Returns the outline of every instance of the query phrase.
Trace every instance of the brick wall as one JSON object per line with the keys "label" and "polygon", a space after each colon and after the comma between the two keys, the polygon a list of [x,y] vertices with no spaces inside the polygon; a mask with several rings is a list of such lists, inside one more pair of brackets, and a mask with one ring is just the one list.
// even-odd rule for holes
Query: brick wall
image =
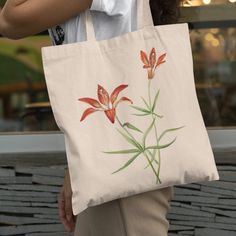
{"label": "brick wall", "polygon": [[[72,235],[65,231],[59,220],[57,206],[57,196],[63,181],[66,163],[65,153],[50,154],[34,154],[28,155],[20,154],[0,156],[0,235],[48,236],[68,236]],[[171,209],[168,214],[168,218],[170,222],[169,236],[180,235],[213,236],[230,236],[236,235],[236,165],[233,157],[234,152],[228,150],[218,151],[215,154],[220,175],[220,181],[209,182],[198,184],[193,184],[178,186],[175,187],[175,196],[171,203]]]}

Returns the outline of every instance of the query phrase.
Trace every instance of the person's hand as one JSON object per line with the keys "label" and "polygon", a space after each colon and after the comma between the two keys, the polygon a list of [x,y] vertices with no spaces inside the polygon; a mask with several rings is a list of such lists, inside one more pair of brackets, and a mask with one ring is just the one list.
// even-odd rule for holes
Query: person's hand
{"label": "person's hand", "polygon": [[75,221],[76,217],[73,215],[72,208],[72,192],[70,178],[69,174],[69,170],[67,169],[64,179],[64,182],[62,187],[58,196],[58,203],[59,213],[60,219],[66,230],[70,232],[73,232],[75,227]]}

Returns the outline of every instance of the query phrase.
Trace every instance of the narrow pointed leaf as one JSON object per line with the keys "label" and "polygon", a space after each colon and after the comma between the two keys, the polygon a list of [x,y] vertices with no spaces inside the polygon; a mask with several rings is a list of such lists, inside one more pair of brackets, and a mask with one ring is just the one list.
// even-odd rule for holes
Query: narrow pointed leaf
{"label": "narrow pointed leaf", "polygon": [[122,170],[128,166],[139,156],[141,152],[140,152],[136,154],[125,163],[122,167],[117,170],[111,173],[113,174],[118,172]]}
{"label": "narrow pointed leaf", "polygon": [[114,154],[127,154],[139,152],[139,150],[137,149],[128,149],[126,150],[111,151],[102,151],[103,153]]}
{"label": "narrow pointed leaf", "polygon": [[181,126],[181,127],[169,129],[165,130],[160,136],[158,140],[160,141],[163,136],[167,133],[170,132],[175,131],[184,127],[186,126]]}
{"label": "narrow pointed leaf", "polygon": [[159,115],[155,113],[151,113],[153,114],[157,117],[159,118],[163,118],[164,116],[163,115]]}
{"label": "narrow pointed leaf", "polygon": [[148,104],[144,98],[142,96],[141,98],[145,104],[148,110],[150,110],[150,108]]}
{"label": "narrow pointed leaf", "polygon": [[152,157],[151,162],[147,164],[147,166],[143,169],[146,169],[149,165],[150,167],[150,163],[151,165],[154,160],[158,165],[157,159],[156,161],[155,157],[157,149],[153,149],[153,153],[150,153],[152,152],[148,149],[145,151],[149,151],[148,152],[151,156]]}
{"label": "narrow pointed leaf", "polygon": [[149,113],[145,113],[143,114],[133,114],[131,115],[140,116],[146,116],[151,114]]}
{"label": "narrow pointed leaf", "polygon": [[156,103],[159,95],[160,89],[159,89],[156,94],[154,100],[152,108],[152,110],[153,112],[156,106]]}
{"label": "narrow pointed leaf", "polygon": [[126,123],[125,123],[122,125],[127,127],[128,127],[128,128],[142,133],[142,131],[130,123],[128,122]]}
{"label": "narrow pointed leaf", "polygon": [[150,111],[146,109],[139,107],[131,105],[130,106],[135,109],[143,112],[150,113]]}
{"label": "narrow pointed leaf", "polygon": [[151,130],[155,122],[155,118],[154,118],[151,124],[147,129],[144,134],[142,142],[144,147],[145,147],[145,144],[146,138],[148,134]]}
{"label": "narrow pointed leaf", "polygon": [[161,145],[151,146],[144,148],[147,149],[162,149],[167,147],[174,143],[177,137],[174,137],[176,138],[169,143],[164,145]]}
{"label": "narrow pointed leaf", "polygon": [[143,148],[142,147],[142,146],[133,139],[129,137],[121,131],[118,129],[116,130],[131,144],[139,149]]}
{"label": "narrow pointed leaf", "polygon": [[150,163],[149,163],[143,168],[146,169],[153,163],[151,162],[155,162],[157,165],[158,163],[156,159],[152,159]]}

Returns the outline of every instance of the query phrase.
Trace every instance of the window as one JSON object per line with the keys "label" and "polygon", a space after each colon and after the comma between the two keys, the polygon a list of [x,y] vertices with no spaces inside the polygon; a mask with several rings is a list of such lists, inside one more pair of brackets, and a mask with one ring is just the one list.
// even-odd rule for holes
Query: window
{"label": "window", "polygon": [[236,126],[236,27],[225,27],[223,28],[196,29],[191,32],[192,52],[193,52],[195,81],[199,101],[206,125],[209,126]]}
{"label": "window", "polygon": [[192,6],[190,7],[182,7],[181,12],[181,17],[180,22],[189,22],[190,32],[194,66],[195,84],[199,102],[205,123],[207,127],[231,127],[236,125],[236,13],[236,1],[217,0],[213,1],[208,0],[193,0],[191,1],[185,1],[184,6]]}

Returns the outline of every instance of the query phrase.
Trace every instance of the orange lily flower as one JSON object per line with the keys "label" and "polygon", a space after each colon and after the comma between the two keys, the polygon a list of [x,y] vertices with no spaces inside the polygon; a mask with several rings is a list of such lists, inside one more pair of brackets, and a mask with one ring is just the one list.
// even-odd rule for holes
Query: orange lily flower
{"label": "orange lily flower", "polygon": [[160,65],[164,63],[165,62],[164,58],[165,60],[166,53],[165,53],[158,57],[158,60],[156,60],[156,51],[153,47],[149,55],[149,59],[145,52],[141,50],[140,52],[140,56],[143,63],[144,63],[143,68],[146,69],[147,69],[148,75],[148,79],[152,79],[154,77],[156,68]]}
{"label": "orange lily flower", "polygon": [[126,97],[121,97],[118,101],[117,98],[120,92],[128,86],[129,85],[123,85],[125,84],[120,85],[114,89],[110,96],[109,95],[107,91],[100,85],[98,84],[97,94],[98,98],[98,100],[91,98],[86,97],[84,98],[80,98],[77,100],[87,103],[93,107],[91,107],[86,109],[83,114],[80,120],[81,121],[82,121],[90,114],[96,111],[104,111],[105,114],[109,120],[113,123],[115,122],[116,110],[118,104],[123,101],[127,101],[131,102],[131,105],[133,103],[130,99]]}

